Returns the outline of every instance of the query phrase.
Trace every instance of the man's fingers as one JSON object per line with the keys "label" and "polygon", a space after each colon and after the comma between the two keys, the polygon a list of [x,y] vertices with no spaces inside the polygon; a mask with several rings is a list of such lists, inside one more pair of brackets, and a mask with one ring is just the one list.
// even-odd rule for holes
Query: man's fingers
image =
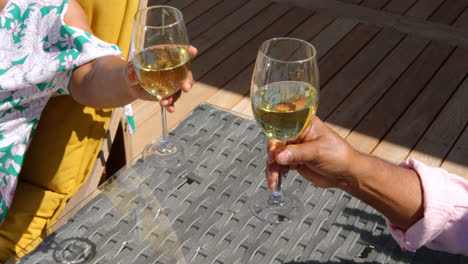
{"label": "man's fingers", "polygon": [[319,146],[314,146],[314,141],[304,143],[300,144],[292,144],[285,147],[279,150],[276,155],[276,162],[283,165],[295,164],[304,163],[308,163],[313,162],[316,155],[316,151]]}
{"label": "man's fingers", "polygon": [[277,141],[270,139],[268,142],[267,149],[268,147],[267,156],[267,164],[271,164],[275,162],[275,157],[278,146]]}
{"label": "man's fingers", "polygon": [[269,189],[273,191],[276,185],[276,182],[279,176],[279,168],[278,164],[270,164],[272,165],[268,165],[266,172],[267,176],[267,185]]}

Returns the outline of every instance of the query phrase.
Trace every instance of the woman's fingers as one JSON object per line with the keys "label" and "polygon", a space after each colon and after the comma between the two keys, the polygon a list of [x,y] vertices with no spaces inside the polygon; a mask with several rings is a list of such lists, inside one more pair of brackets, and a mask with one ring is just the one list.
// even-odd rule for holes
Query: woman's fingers
{"label": "woman's fingers", "polygon": [[194,82],[193,77],[192,71],[189,71],[187,75],[187,77],[182,84],[181,88],[185,93],[189,92]]}
{"label": "woman's fingers", "polygon": [[196,56],[198,52],[198,51],[195,47],[190,45],[189,48],[189,53],[192,58]]}

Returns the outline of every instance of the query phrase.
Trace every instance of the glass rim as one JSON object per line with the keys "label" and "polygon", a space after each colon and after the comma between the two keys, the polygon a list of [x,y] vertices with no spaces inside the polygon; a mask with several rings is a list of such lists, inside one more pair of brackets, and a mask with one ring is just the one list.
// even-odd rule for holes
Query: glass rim
{"label": "glass rim", "polygon": [[[183,16],[182,12],[178,9],[174,7],[165,5],[158,5],[154,6],[146,7],[145,8],[138,10],[137,11],[134,16],[134,22],[135,22],[140,26],[147,28],[156,28],[154,29],[161,28],[166,28],[171,27],[180,23],[183,22]],[[137,16],[142,14],[143,12],[155,9],[164,9],[162,8],[174,10],[180,17],[176,19],[176,21],[170,24],[163,26],[156,26],[146,25],[141,22],[142,21],[137,20]]]}
{"label": "glass rim", "polygon": [[[277,38],[272,38],[265,41],[261,44],[259,49],[259,53],[263,54],[263,56],[267,57],[271,60],[284,63],[301,63],[306,62],[306,61],[315,59],[317,55],[317,51],[315,47],[310,43],[309,42],[302,39],[289,37],[275,37]],[[274,41],[278,41],[276,40],[292,40],[296,41],[301,42],[312,48],[312,52],[313,51],[311,56],[302,60],[297,60],[291,61],[276,59],[268,55],[261,49],[266,43]]]}

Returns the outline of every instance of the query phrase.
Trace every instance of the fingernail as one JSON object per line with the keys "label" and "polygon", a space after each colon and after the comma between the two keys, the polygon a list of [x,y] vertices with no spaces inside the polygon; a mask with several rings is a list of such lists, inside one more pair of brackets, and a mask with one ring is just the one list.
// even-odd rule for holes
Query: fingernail
{"label": "fingernail", "polygon": [[291,154],[289,150],[284,150],[280,152],[277,156],[278,161],[282,163],[287,163]]}
{"label": "fingernail", "polygon": [[163,106],[167,106],[168,104],[168,100],[163,100],[159,103]]}

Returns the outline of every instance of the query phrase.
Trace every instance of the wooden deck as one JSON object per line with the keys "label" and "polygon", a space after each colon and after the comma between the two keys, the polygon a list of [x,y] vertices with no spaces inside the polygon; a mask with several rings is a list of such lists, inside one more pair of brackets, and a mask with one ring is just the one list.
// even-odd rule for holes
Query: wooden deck
{"label": "wooden deck", "polygon": [[[200,103],[207,102],[251,117],[249,93],[253,65],[259,45],[265,40],[273,37],[284,36],[296,37],[310,41],[318,49],[321,79],[321,93],[318,116],[336,131],[358,150],[397,163],[411,156],[433,166],[440,166],[452,172],[468,178],[468,4],[468,0],[280,0],[174,0],[168,1],[156,0],[149,3],[170,5],[181,9],[184,14],[192,44],[198,48],[199,56],[193,60],[192,67],[196,82],[191,92],[182,96],[176,105],[176,113],[169,115],[169,124],[172,128]],[[135,134],[126,136],[127,159],[137,156],[150,141],[160,137],[161,123],[159,106],[155,103],[137,101],[133,104],[137,129]]]}

